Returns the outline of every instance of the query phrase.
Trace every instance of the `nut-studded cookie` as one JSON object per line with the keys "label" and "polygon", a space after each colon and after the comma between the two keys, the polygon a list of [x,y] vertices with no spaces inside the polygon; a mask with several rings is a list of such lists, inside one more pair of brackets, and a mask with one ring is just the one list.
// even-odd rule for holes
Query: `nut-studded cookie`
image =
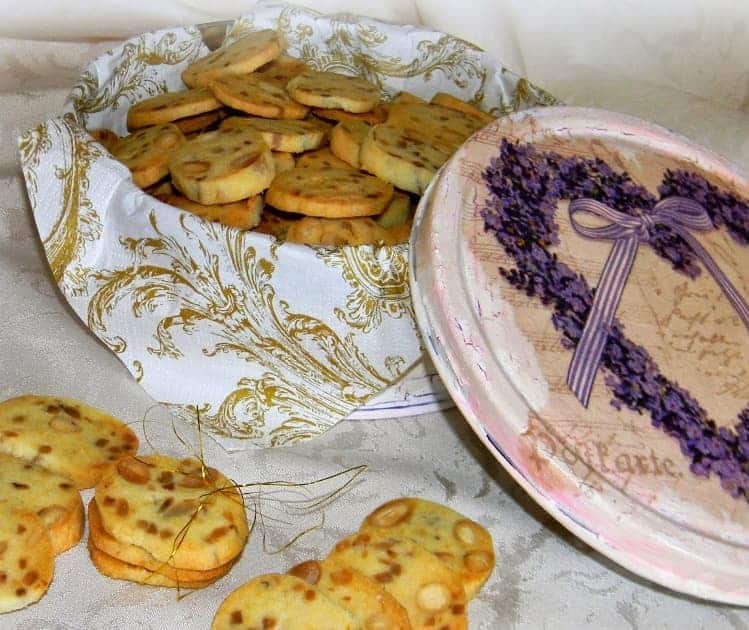
{"label": "nut-studded cookie", "polygon": [[239,74],[248,74],[279,56],[283,47],[277,32],[270,30],[263,30],[250,33],[241,39],[220,48],[197,60],[188,66],[182,73],[182,80],[190,87],[206,86],[221,76]]}
{"label": "nut-studded cookie", "polygon": [[0,500],[17,509],[30,511],[38,515],[47,527],[55,554],[59,554],[76,544],[82,536],[84,520],[80,495],[71,479],[51,472],[33,463],[0,452]]}
{"label": "nut-studded cookie", "polygon": [[221,129],[236,129],[251,130],[260,134],[271,149],[283,152],[298,153],[318,148],[324,141],[329,130],[329,126],[321,122],[312,120],[278,120],[253,117],[230,117],[221,124]]}
{"label": "nut-studded cookie", "polygon": [[203,205],[228,203],[254,196],[266,189],[275,175],[275,167],[268,145],[258,133],[248,128],[222,127],[218,130],[202,134],[187,142],[173,153],[169,161],[169,168],[174,186],[186,197]]}
{"label": "nut-studded cookie", "polygon": [[286,630],[356,630],[360,627],[352,615],[329,599],[314,586],[295,576],[290,575],[266,574],[257,577],[232,592],[222,603],[215,614],[211,630],[233,630],[237,628],[276,628]]}
{"label": "nut-studded cookie", "polygon": [[352,167],[356,169],[360,169],[360,163],[359,156],[362,143],[369,133],[371,126],[360,121],[352,121],[350,120],[341,122],[333,128],[330,137],[330,149],[332,153]]}
{"label": "nut-studded cookie", "polygon": [[111,130],[106,128],[100,128],[102,129],[92,130],[87,133],[108,150],[120,140],[120,136]]}
{"label": "nut-studded cookie", "polygon": [[417,96],[412,93],[405,91],[401,91],[394,97],[390,103],[391,105],[402,104],[427,104],[427,101]]}
{"label": "nut-studded cookie", "polygon": [[139,101],[128,110],[127,119],[127,125],[130,130],[134,129],[171,122],[176,120],[201,114],[222,108],[222,104],[216,98],[208,88],[197,88],[182,91],[168,92]]}
{"label": "nut-studded cookie", "polygon": [[444,92],[439,92],[430,101],[431,104],[462,112],[469,115],[476,117],[481,120],[486,124],[493,122],[495,118],[469,103]]}
{"label": "nut-studded cookie", "polygon": [[200,204],[180,195],[170,194],[156,194],[159,200],[192,213],[209,221],[220,223],[227,226],[243,230],[250,230],[259,224],[263,208],[263,199],[261,195],[256,195],[245,200],[224,204]]}
{"label": "nut-studded cookie", "polygon": [[410,131],[394,125],[387,124],[374,126],[362,144],[359,158],[363,169],[400,188],[420,195],[425,191],[436,171],[450,157],[448,153],[420,139]]}
{"label": "nut-studded cookie", "polygon": [[417,137],[450,154],[459,148],[464,141],[486,124],[483,120],[456,110],[430,104],[400,104],[391,106],[389,110],[387,124],[401,127],[410,131],[413,136]]}
{"label": "nut-studded cookie", "polygon": [[491,536],[487,530],[474,521],[445,506],[417,498],[401,498],[386,503],[375,510],[365,519],[360,529],[361,533],[374,533],[412,539],[445,562],[462,583],[469,599],[473,598],[494,569],[495,557]]}
{"label": "nut-studded cookie", "polygon": [[263,211],[260,223],[254,230],[256,232],[269,235],[280,241],[285,241],[289,230],[294,224],[302,218],[301,215],[292,215],[271,209],[266,206]]}
{"label": "nut-studded cookie", "polygon": [[168,165],[170,157],[174,151],[186,142],[184,135],[176,126],[170,123],[144,128],[138,130],[114,143],[109,150],[114,157],[130,169],[135,185],[141,188],[145,188],[155,183],[168,174],[169,170]]}
{"label": "nut-studded cookie", "polygon": [[283,85],[271,79],[267,79],[260,75],[233,75],[222,77],[211,83],[211,89],[216,98],[224,104],[232,108],[260,117],[275,119],[304,119],[309,112],[309,108],[299,103],[291,98]]}
{"label": "nut-studded cookie", "polygon": [[265,79],[277,81],[285,86],[291,79],[301,74],[309,69],[306,63],[300,59],[295,58],[287,55],[280,55],[279,57],[257,69],[254,74],[262,75]]}
{"label": "nut-studded cookie", "polygon": [[412,214],[411,207],[411,200],[407,194],[396,191],[386,209],[379,215],[375,219],[378,225],[386,229],[390,229],[405,223],[410,219]]}
{"label": "nut-studded cookie", "polygon": [[103,412],[78,401],[58,397],[27,395],[8,400],[0,404],[0,451],[37,464],[53,472],[70,478],[78,489],[94,486],[111,464],[122,456],[135,453],[138,446],[137,436],[122,422]]}
{"label": "nut-studded cookie", "polygon": [[450,630],[467,628],[466,605],[466,596],[462,585],[446,565],[435,556],[411,540],[377,535],[373,533],[360,533],[341,540],[330,553],[326,562],[331,569],[351,568],[374,580],[390,592],[407,611],[411,625],[414,629],[441,628]]}
{"label": "nut-studded cookie", "polygon": [[225,108],[215,110],[197,115],[184,118],[173,121],[173,122],[185,136],[206,130],[217,125],[228,115]]}
{"label": "nut-studded cookie", "polygon": [[29,511],[14,509],[4,502],[0,502],[0,565],[0,613],[18,610],[38,601],[45,593],[52,579],[54,568],[54,554],[48,532],[40,517]]}
{"label": "nut-studded cookie", "polygon": [[334,155],[328,147],[313,151],[305,152],[299,156],[296,162],[296,167],[300,168],[315,167],[323,167],[349,169],[350,165]]}
{"label": "nut-studded cookie", "polygon": [[291,568],[287,573],[301,578],[309,584],[314,586],[326,596],[353,615],[363,630],[410,630],[411,626],[406,611],[391,594],[386,591],[382,586],[358,572],[348,568],[331,568],[327,562],[311,560],[299,564]]}
{"label": "nut-studded cookie", "polygon": [[233,562],[243,549],[249,533],[242,496],[223,475],[214,469],[203,469],[197,460],[190,459],[182,460],[160,455],[138,457],[124,457],[95,487],[95,499],[101,518],[102,528],[120,543],[140,547],[153,557],[156,562],[162,562],[174,568],[199,571],[208,571]]}
{"label": "nut-studded cookie", "polygon": [[372,219],[368,217],[344,218],[335,219],[312,217],[304,217],[289,227],[286,237],[286,241],[309,245],[335,247],[346,245],[352,246],[378,243],[391,244],[392,238],[388,230],[380,226]]}
{"label": "nut-studded cookie", "polygon": [[303,104],[320,108],[341,109],[348,112],[356,113],[367,112],[373,109],[379,100],[380,93],[378,88],[364,79],[330,72],[321,72],[309,70],[295,77],[285,87],[293,99]]}
{"label": "nut-studded cookie", "polygon": [[374,108],[367,112],[357,113],[349,112],[341,109],[323,108],[313,108],[312,112],[316,116],[323,119],[337,122],[348,121],[357,121],[372,125],[386,122],[388,116],[389,104],[378,103]]}
{"label": "nut-studded cookie", "polygon": [[274,162],[276,175],[292,169],[296,166],[296,161],[293,154],[287,152],[273,151],[272,155]]}
{"label": "nut-studded cookie", "polygon": [[375,215],[382,212],[393,196],[393,188],[390,184],[371,176],[350,169],[320,168],[307,167],[294,169],[278,175],[273,181],[266,194],[266,202],[276,208],[289,212],[294,212],[312,216],[331,218],[346,218]]}

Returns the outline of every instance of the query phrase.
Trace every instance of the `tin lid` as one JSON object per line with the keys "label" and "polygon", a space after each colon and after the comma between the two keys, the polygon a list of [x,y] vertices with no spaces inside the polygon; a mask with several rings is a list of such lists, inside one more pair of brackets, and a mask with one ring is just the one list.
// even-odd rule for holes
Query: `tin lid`
{"label": "tin lid", "polygon": [[549,513],[587,543],[630,570],[667,587],[699,597],[737,604],[749,604],[749,307],[749,181],[736,167],[683,137],[638,119],[602,111],[576,108],[542,108],[501,118],[471,138],[440,171],[418,207],[410,250],[411,284],[417,318],[428,350],[446,386],[474,431],[521,486]]}

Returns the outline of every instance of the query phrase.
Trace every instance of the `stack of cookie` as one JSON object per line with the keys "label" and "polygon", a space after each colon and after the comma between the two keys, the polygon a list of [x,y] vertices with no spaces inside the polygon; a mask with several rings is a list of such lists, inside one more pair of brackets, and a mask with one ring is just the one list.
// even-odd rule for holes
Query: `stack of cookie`
{"label": "stack of cookie", "polygon": [[421,499],[403,498],[384,504],[365,519],[358,533],[338,542],[325,560],[304,562],[294,567],[285,575],[269,574],[257,577],[233,592],[220,606],[214,618],[212,629],[283,627],[287,630],[303,630],[322,627],[349,630],[360,628],[368,630],[435,629],[457,630],[467,628],[467,605],[490,575],[495,559],[491,537],[485,528],[447,507]]}
{"label": "stack of cookie", "polygon": [[408,239],[413,209],[437,170],[470,135],[494,119],[472,105],[446,94],[437,94],[429,103],[409,93],[400,93],[390,104],[382,101],[379,87],[362,78],[311,70],[303,61],[282,55],[282,44],[276,32],[267,30],[250,34],[194,62],[181,74],[188,90],[163,94],[137,103],[127,113],[131,135],[120,139],[107,129],[91,133],[132,171],[134,182],[167,203],[231,227],[256,230],[284,240],[329,246],[403,242]]}
{"label": "stack of cookie", "polygon": [[0,613],[19,609],[39,600],[44,594],[52,579],[55,556],[75,545],[81,538],[84,522],[83,508],[78,490],[94,486],[110,466],[124,454],[135,453],[139,442],[131,430],[118,420],[79,401],[42,396],[23,396],[0,403],[0,504],[4,518],[0,520]]}
{"label": "stack of cookie", "polygon": [[119,460],[98,483],[88,509],[90,529],[89,552],[96,567],[106,576],[157,586],[201,588],[224,576],[231,568],[243,549],[248,538],[248,528],[242,495],[224,475],[194,459],[179,460],[161,455],[128,456]]}

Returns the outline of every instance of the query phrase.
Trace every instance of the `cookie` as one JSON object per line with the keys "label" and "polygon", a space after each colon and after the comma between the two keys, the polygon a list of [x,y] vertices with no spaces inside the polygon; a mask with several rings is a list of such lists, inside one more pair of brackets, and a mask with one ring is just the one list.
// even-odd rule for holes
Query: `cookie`
{"label": "cookie", "polygon": [[208,88],[197,88],[182,91],[168,92],[139,101],[128,110],[127,117],[127,123],[128,129],[136,129],[153,125],[157,125],[188,117],[194,116],[219,109],[222,105]]}
{"label": "cookie", "polygon": [[360,163],[359,156],[361,145],[372,127],[364,122],[350,120],[341,122],[332,129],[330,137],[330,149],[332,153],[352,167],[356,169],[360,169]]}
{"label": "cookie", "polygon": [[292,215],[270,209],[266,206],[264,210],[259,224],[254,231],[260,233],[270,235],[280,241],[285,241],[289,230],[293,224],[303,218],[298,215]]}
{"label": "cookie", "polygon": [[132,581],[142,585],[190,589],[204,588],[216,581],[215,579],[192,581],[178,581],[156,572],[150,571],[140,566],[129,564],[110,556],[93,545],[90,538],[88,544],[89,555],[94,565],[100,573],[113,579]]}
{"label": "cookie", "polygon": [[461,581],[469,599],[473,598],[494,569],[495,557],[491,536],[485,528],[448,507],[419,498],[401,498],[384,504],[372,512],[363,522],[360,532],[411,539],[440,558]]}
{"label": "cookie", "polygon": [[120,140],[120,136],[111,130],[103,127],[102,129],[94,130],[88,132],[91,137],[98,142],[108,150]]}
{"label": "cookie", "polygon": [[436,105],[461,112],[477,118],[481,120],[486,124],[493,122],[495,118],[469,103],[444,92],[439,92],[430,101],[431,105]]}
{"label": "cookie", "polygon": [[323,123],[312,120],[278,120],[253,117],[231,117],[222,122],[221,129],[241,129],[252,130],[260,134],[271,149],[275,151],[298,153],[318,148],[326,138],[329,127]]}
{"label": "cookie", "polygon": [[458,149],[466,139],[487,124],[480,119],[452,109],[430,104],[400,104],[391,106],[388,115],[387,124],[401,127],[410,131],[412,135],[425,141],[446,152],[451,153]]}
{"label": "cookie", "polygon": [[286,88],[291,97],[302,104],[322,108],[341,109],[348,112],[356,113],[367,112],[373,109],[380,99],[380,92],[378,87],[361,78],[333,73],[308,70],[290,80]]}
{"label": "cookie", "polygon": [[161,199],[161,197],[169,195],[174,195],[175,191],[172,186],[170,181],[165,179],[150,187],[149,187],[143,191],[157,198]]}
{"label": "cookie", "polygon": [[256,195],[245,200],[224,204],[214,204],[206,205],[200,204],[180,195],[170,194],[156,195],[163,202],[187,211],[210,221],[219,223],[228,227],[232,227],[242,230],[252,229],[259,224],[263,208],[263,199],[261,195]]}
{"label": "cookie", "polygon": [[449,154],[416,137],[406,129],[388,124],[374,126],[362,144],[360,155],[361,168],[402,189],[421,195],[426,189],[438,168],[449,158]]}
{"label": "cookie", "polygon": [[383,228],[388,229],[398,226],[407,222],[412,215],[410,198],[407,194],[396,191],[386,209],[379,215],[375,219],[376,223]]}
{"label": "cookie", "polygon": [[318,150],[306,152],[300,155],[296,162],[296,167],[300,168],[315,167],[324,167],[348,169],[351,168],[350,165],[334,155],[330,149],[326,147]]}
{"label": "cookie", "polygon": [[118,561],[135,568],[142,569],[148,573],[159,574],[150,578],[150,580],[163,577],[175,584],[196,583],[205,584],[213,582],[226,574],[233,565],[233,561],[211,570],[201,571],[180,569],[173,566],[171,562],[158,561],[146,551],[140,547],[123,543],[111,536],[103,527],[99,510],[96,502],[93,498],[89,503],[88,509],[89,525],[89,551],[92,547],[109,557],[103,559],[105,565],[110,569],[105,575],[121,579],[130,579],[111,574],[119,568],[112,561]]}
{"label": "cookie", "polygon": [[318,590],[352,615],[363,630],[387,629],[392,630],[410,630],[411,627],[406,610],[380,585],[356,571],[346,568],[330,568],[329,563],[312,560],[301,563],[290,569],[288,573],[304,580],[308,584],[316,586]]}
{"label": "cookie", "polygon": [[226,46],[220,48],[199,59],[188,66],[182,73],[182,79],[185,84],[190,87],[208,86],[211,82],[222,76],[240,74],[248,74],[279,56],[283,47],[278,34],[272,30],[261,30],[250,34]]}
{"label": "cookie", "polygon": [[254,196],[266,189],[275,175],[274,162],[267,144],[258,133],[248,128],[222,128],[218,130],[202,134],[188,141],[173,153],[169,161],[169,168],[174,186],[186,197],[201,204],[224,204]]}
{"label": "cookie", "polygon": [[149,127],[135,131],[128,136],[122,138],[109,149],[111,154],[130,169],[135,185],[141,188],[145,188],[155,183],[167,175],[169,171],[168,165],[170,157],[174,151],[186,142],[184,135],[176,126],[170,123]]}
{"label": "cookie", "polygon": [[409,241],[412,228],[412,221],[410,220],[406,222],[406,223],[394,226],[387,229],[390,241],[392,244],[405,243]]}
{"label": "cookie", "polygon": [[276,175],[292,169],[297,165],[293,154],[287,152],[273,151],[272,155],[275,167]]}
{"label": "cookie", "polygon": [[137,457],[124,457],[95,487],[95,498],[101,519],[102,528],[119,542],[140,547],[153,557],[156,562],[168,563],[173,568],[200,571],[208,571],[234,561],[243,549],[248,535],[247,520],[241,495],[223,475],[213,469],[206,469],[204,477],[200,462],[191,459],[181,460],[159,455]]}
{"label": "cookie", "polygon": [[358,245],[381,243],[390,244],[391,237],[388,231],[380,226],[369,217],[346,218],[332,218],[304,217],[289,227],[286,237],[286,241],[310,245],[335,247],[347,245],[353,246]]}
{"label": "cookie", "polygon": [[230,75],[218,79],[210,84],[212,92],[219,101],[232,108],[260,117],[275,119],[302,119],[306,117],[310,109],[291,98],[283,85],[273,80],[264,78],[260,75]]}
{"label": "cookie", "polygon": [[280,55],[279,57],[257,69],[254,73],[260,75],[267,79],[277,81],[285,86],[291,79],[308,70],[308,66],[302,60],[285,55]]}
{"label": "cookie", "polygon": [[445,564],[434,555],[410,540],[360,533],[344,539],[335,546],[325,563],[333,570],[348,568],[360,572],[383,586],[407,611],[412,628],[443,628],[447,630],[467,629],[466,598],[462,585]]}
{"label": "cookie", "polygon": [[224,107],[210,112],[180,119],[173,122],[185,136],[195,133],[208,130],[219,123],[227,116],[227,111]]}
{"label": "cookie", "polygon": [[314,630],[355,630],[360,627],[348,612],[330,600],[317,589],[300,578],[292,575],[266,574],[257,577],[235,590],[222,602],[215,615],[211,626],[212,630],[233,630],[237,628],[253,629]]}
{"label": "cookie", "polygon": [[0,521],[0,613],[18,610],[38,601],[45,593],[53,577],[54,565],[54,554],[48,532],[41,518],[32,512],[14,509],[4,502],[0,502],[0,510],[2,514]]}
{"label": "cookie", "polygon": [[278,175],[273,181],[266,194],[266,201],[274,207],[289,212],[295,212],[311,216],[331,218],[345,218],[375,215],[382,212],[393,196],[393,188],[390,184],[371,176],[350,169],[320,168],[307,167],[294,169]]}
{"label": "cookie", "polygon": [[312,113],[318,117],[327,120],[339,122],[344,121],[357,121],[366,123],[372,125],[386,122],[389,109],[387,105],[379,103],[369,111],[361,113],[354,113],[338,109],[313,108]]}
{"label": "cookie", "polygon": [[93,487],[112,463],[124,455],[136,453],[138,446],[138,440],[135,434],[122,422],[103,412],[78,401],[57,397],[28,395],[0,402],[0,451],[37,464],[53,472],[71,478],[77,489]]}
{"label": "cookie", "polygon": [[409,92],[405,91],[401,91],[394,97],[390,103],[391,105],[400,104],[427,104],[427,101]]}
{"label": "cookie", "polygon": [[33,463],[5,454],[0,454],[0,500],[14,508],[33,512],[39,516],[48,530],[54,553],[59,554],[78,543],[82,535],[84,520],[81,498],[71,479],[51,472]]}

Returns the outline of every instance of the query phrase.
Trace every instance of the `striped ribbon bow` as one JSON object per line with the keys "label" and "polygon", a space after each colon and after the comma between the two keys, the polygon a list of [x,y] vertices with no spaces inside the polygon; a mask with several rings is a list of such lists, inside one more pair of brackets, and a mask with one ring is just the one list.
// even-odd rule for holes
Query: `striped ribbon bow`
{"label": "striped ribbon bow", "polygon": [[[691,231],[708,231],[714,227],[704,207],[692,199],[674,196],[663,199],[652,208],[637,216],[628,215],[595,200],[584,198],[570,201],[569,216],[573,229],[582,236],[597,240],[610,240],[614,243],[603,269],[588,318],[568,369],[567,385],[586,408],[608,335],[640,243],[650,241],[652,226],[666,225],[685,241],[717,282],[747,328],[749,328],[749,307],[745,301]],[[601,227],[589,227],[580,223],[577,217],[578,213],[588,213],[611,222]]]}

